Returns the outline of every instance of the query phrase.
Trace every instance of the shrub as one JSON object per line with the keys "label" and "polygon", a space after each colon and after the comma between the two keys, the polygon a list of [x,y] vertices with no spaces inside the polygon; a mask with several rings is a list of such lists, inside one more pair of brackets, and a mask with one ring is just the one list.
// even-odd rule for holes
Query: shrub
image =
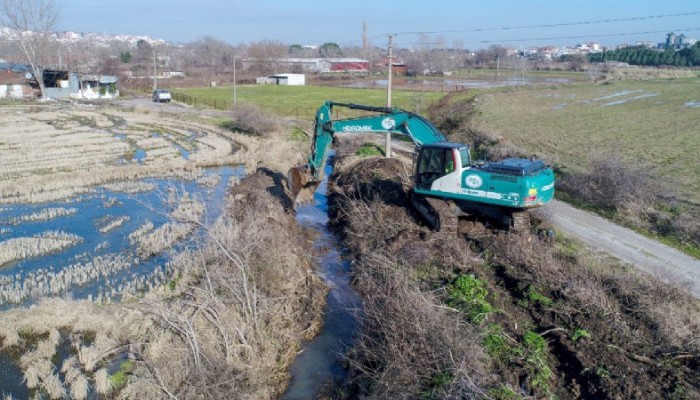
{"label": "shrub", "polygon": [[575,342],[580,340],[584,338],[590,338],[591,336],[589,332],[585,329],[578,328],[574,330],[574,331],[571,335],[571,340]]}
{"label": "shrub", "polygon": [[242,103],[237,105],[231,121],[226,121],[221,126],[230,130],[257,136],[261,136],[268,132],[272,132],[278,129],[279,125],[276,119],[268,115],[259,107],[255,105],[246,103]]}
{"label": "shrub", "polygon": [[566,175],[558,182],[558,189],[562,190],[593,206],[614,211],[643,211],[645,207],[654,201],[659,191],[647,171],[642,168],[633,168],[624,163],[617,154],[612,153],[593,160],[589,173]]}
{"label": "shrub", "polygon": [[454,99],[460,94],[452,92],[445,96],[439,101],[428,108],[428,116],[432,123],[440,130],[447,135],[461,135],[471,130],[472,119],[477,113],[475,105],[475,97],[463,98]]}
{"label": "shrub", "polygon": [[461,313],[456,313],[440,306],[441,302],[432,292],[420,290],[413,272],[384,252],[376,252],[365,256],[354,266],[356,282],[365,299],[361,331],[348,355],[352,375],[359,376],[355,389],[360,395],[354,397],[373,399],[398,398],[415,398],[419,393],[428,398],[472,398],[481,393],[480,386],[485,376],[479,332],[463,322]]}

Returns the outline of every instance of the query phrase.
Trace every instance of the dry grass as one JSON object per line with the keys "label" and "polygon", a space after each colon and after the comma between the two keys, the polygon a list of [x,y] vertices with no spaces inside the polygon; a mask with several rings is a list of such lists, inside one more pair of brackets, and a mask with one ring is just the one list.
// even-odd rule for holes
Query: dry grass
{"label": "dry grass", "polygon": [[0,242],[0,267],[8,263],[32,257],[42,256],[68,248],[80,243],[83,239],[76,235],[58,231],[47,231],[32,237],[21,237],[13,238]]}
{"label": "dry grass", "polygon": [[391,256],[382,252],[369,255],[355,265],[354,274],[358,287],[364,298],[361,336],[354,341],[354,345],[348,357],[357,379],[354,383],[359,397],[371,399],[400,398],[411,398],[420,392],[431,398],[460,398],[483,397],[485,393],[482,388],[486,380],[486,357],[481,346],[481,332],[476,328],[465,323],[461,314],[443,305],[442,300],[429,291],[421,290],[410,266],[400,264]]}
{"label": "dry grass", "polygon": [[128,216],[120,216],[122,217],[117,217],[112,219],[98,229],[99,232],[105,234],[121,226],[126,222],[129,221],[130,217]]}
{"label": "dry grass", "polygon": [[11,218],[8,222],[14,225],[18,225],[24,222],[46,221],[57,218],[62,216],[66,216],[75,214],[79,211],[75,208],[69,208],[59,207],[57,208],[47,208],[35,213],[20,216]]}
{"label": "dry grass", "polygon": [[135,262],[131,257],[119,254],[107,254],[95,256],[87,263],[78,263],[69,265],[55,272],[48,267],[25,273],[21,273],[7,279],[0,280],[0,304],[19,303],[29,298],[39,298],[52,295],[58,295],[67,291],[76,286],[81,286],[105,277],[111,276],[132,266]]}
{"label": "dry grass", "polygon": [[[200,166],[231,164],[234,147],[231,134],[210,126],[181,120],[172,116],[161,115],[157,118],[150,115],[110,109],[106,111],[79,111],[74,109],[48,110],[31,113],[16,112],[11,108],[0,111],[4,123],[0,131],[0,198],[5,202],[41,202],[59,199],[88,191],[91,186],[112,182],[154,176],[172,176],[196,178]],[[142,165],[128,162],[137,148],[146,150],[146,160]],[[179,146],[191,150],[189,159],[185,160],[180,154]],[[125,126],[111,121],[126,121]]]}
{"label": "dry grass", "polygon": [[109,394],[111,391],[111,385],[108,378],[109,376],[107,371],[104,367],[95,372],[95,383],[94,387],[96,392],[101,395]]}
{"label": "dry grass", "polygon": [[[131,348],[144,363],[138,363],[134,374],[139,377],[125,389],[127,394],[157,388],[161,395],[193,396],[197,394],[207,397],[250,396],[261,398],[275,397],[285,381],[284,368],[294,356],[296,337],[303,329],[296,320],[308,310],[291,294],[314,281],[304,266],[307,262],[290,237],[279,229],[270,229],[270,223],[293,224],[268,195],[255,194],[255,200],[236,207],[230,218],[221,220],[207,230],[212,240],[207,248],[178,258],[174,262],[183,276],[175,288],[177,296],[167,299],[149,296],[136,308],[156,322],[149,345],[141,345]],[[283,254],[267,251],[270,243],[288,250]]]}

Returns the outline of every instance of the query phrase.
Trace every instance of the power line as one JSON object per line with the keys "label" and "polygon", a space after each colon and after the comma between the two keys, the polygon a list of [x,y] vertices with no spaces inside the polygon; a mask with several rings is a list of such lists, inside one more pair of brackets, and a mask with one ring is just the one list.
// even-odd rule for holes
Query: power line
{"label": "power line", "polygon": [[[617,33],[595,34],[565,36],[547,37],[520,39],[504,39],[492,40],[470,41],[461,41],[461,43],[468,44],[482,44],[506,42],[518,42],[541,41],[572,39],[607,37],[617,37],[638,35],[667,33],[673,31],[680,31],[687,32],[700,30],[700,26],[695,28],[680,28],[667,30],[653,31],[643,31],[637,32]],[[433,43],[408,43],[411,45],[444,45],[444,42],[435,42]]]}
{"label": "power line", "polygon": [[608,19],[562,23],[535,25],[512,26],[489,28],[475,28],[463,30],[451,30],[429,31],[416,31],[396,32],[397,35],[420,34],[458,33],[475,32],[484,32],[504,30],[532,29],[543,28],[549,28],[567,26],[587,25],[620,22],[637,21],[653,19],[657,19],[686,16],[700,15],[700,11],[695,11],[683,13],[655,15],[649,16]]}

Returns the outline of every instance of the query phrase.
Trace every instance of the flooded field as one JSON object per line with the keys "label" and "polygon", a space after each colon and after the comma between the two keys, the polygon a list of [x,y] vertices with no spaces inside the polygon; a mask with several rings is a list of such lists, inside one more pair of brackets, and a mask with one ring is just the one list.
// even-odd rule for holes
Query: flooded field
{"label": "flooded field", "polygon": [[[163,283],[167,276],[168,251],[184,246],[197,237],[194,227],[174,213],[188,200],[190,208],[194,204],[202,211],[192,214],[204,223],[213,221],[220,213],[227,187],[245,173],[241,166],[207,169],[199,179],[185,180],[151,178],[124,184],[112,184],[96,187],[88,193],[55,202],[39,204],[9,204],[0,207],[0,246],[5,245],[4,257],[0,261],[0,309],[28,303],[39,297],[60,295],[75,298],[88,298],[100,302],[109,302],[127,293],[135,293]],[[59,241],[62,246],[50,247],[50,240]],[[27,252],[22,248],[41,249],[43,244],[43,251]]]}

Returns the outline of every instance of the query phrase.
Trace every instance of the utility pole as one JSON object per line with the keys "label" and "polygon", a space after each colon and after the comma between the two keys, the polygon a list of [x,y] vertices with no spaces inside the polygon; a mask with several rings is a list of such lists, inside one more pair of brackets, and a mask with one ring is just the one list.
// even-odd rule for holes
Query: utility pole
{"label": "utility pole", "polygon": [[496,76],[496,80],[498,80],[499,73],[500,67],[500,53],[497,53],[497,60]]}
{"label": "utility pole", "polygon": [[[391,108],[392,96],[392,86],[393,64],[393,52],[394,42],[393,44],[394,35],[389,33],[388,38],[388,67],[387,90],[387,108]],[[387,129],[385,140],[385,158],[391,158],[391,132]]]}
{"label": "utility pole", "polygon": [[156,52],[154,48],[153,53],[153,90],[156,90],[157,88],[157,71],[156,56]]}
{"label": "utility pole", "polygon": [[362,55],[364,59],[367,59],[368,47],[368,42],[367,25],[366,21],[363,21],[362,40]]}
{"label": "utility pole", "polygon": [[236,62],[235,51],[234,51],[232,56],[233,62],[233,105],[232,107],[234,112],[236,110],[237,100],[237,92],[236,71]]}

